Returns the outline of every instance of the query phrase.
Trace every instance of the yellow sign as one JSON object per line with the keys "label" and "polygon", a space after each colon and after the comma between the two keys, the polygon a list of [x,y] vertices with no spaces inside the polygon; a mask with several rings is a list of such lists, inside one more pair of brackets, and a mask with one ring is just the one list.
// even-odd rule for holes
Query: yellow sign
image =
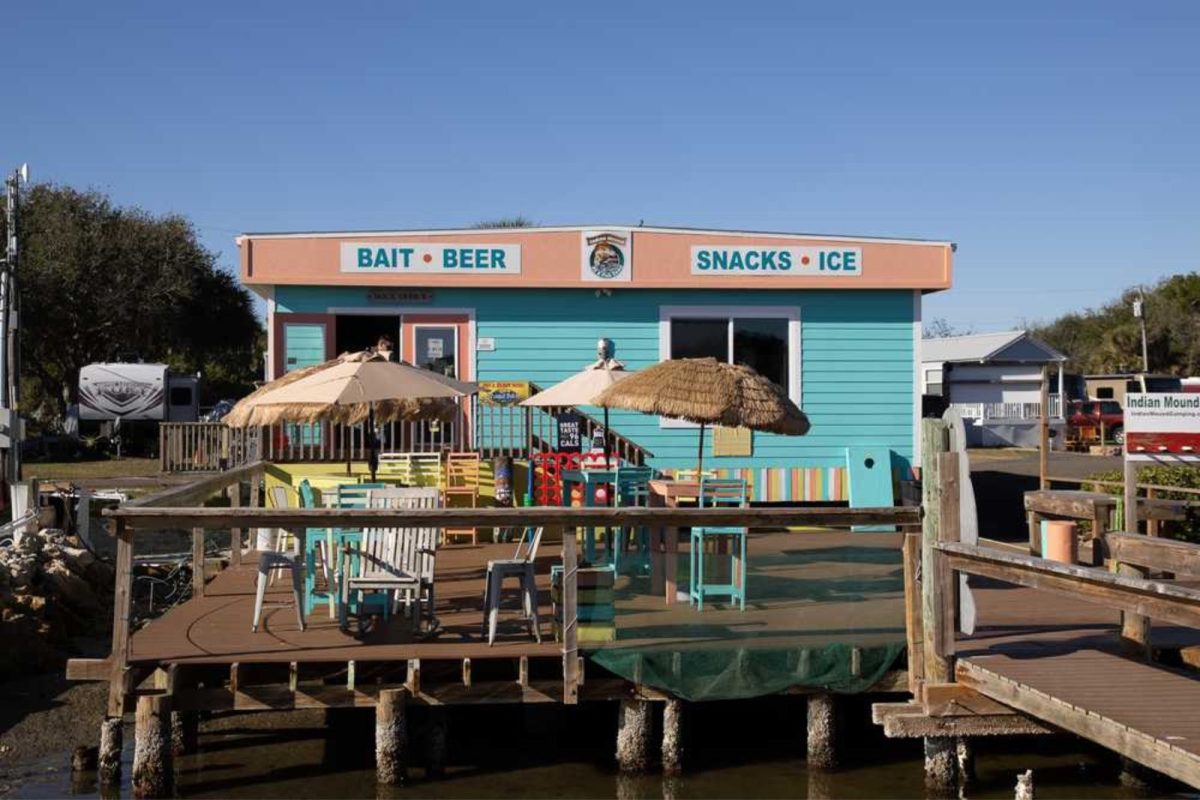
{"label": "yellow sign", "polygon": [[514,406],[532,395],[530,381],[483,381],[478,383],[478,397],[481,405],[490,406]]}
{"label": "yellow sign", "polygon": [[714,456],[752,456],[752,431],[747,428],[733,428],[718,427],[714,428],[712,448]]}

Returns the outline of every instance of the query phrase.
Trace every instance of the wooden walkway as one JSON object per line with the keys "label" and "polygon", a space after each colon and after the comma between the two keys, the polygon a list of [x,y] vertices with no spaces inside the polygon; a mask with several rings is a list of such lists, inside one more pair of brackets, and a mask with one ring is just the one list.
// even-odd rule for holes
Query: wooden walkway
{"label": "wooden walkway", "polygon": [[[955,675],[957,682],[1041,722],[1086,738],[1193,786],[1200,786],[1200,673],[1122,655],[1119,647],[1120,613],[1099,605],[1048,592],[972,577],[980,617],[976,635],[957,640]],[[1153,642],[1161,652],[1200,645],[1200,630],[1159,623],[1153,627]]]}

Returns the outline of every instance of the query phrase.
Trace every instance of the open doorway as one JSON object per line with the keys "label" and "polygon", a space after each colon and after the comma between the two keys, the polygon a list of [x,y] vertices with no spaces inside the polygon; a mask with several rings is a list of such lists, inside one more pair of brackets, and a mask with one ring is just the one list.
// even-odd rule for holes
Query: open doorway
{"label": "open doorway", "polygon": [[400,315],[337,315],[335,326],[335,348],[338,354],[373,349],[382,335],[390,338],[394,346],[398,346],[398,339],[400,327]]}

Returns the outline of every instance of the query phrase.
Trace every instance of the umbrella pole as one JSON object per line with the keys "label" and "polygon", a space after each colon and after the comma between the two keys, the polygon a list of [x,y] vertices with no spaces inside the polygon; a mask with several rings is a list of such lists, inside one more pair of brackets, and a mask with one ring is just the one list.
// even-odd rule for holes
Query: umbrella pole
{"label": "umbrella pole", "polygon": [[604,410],[603,452],[605,461],[604,466],[606,470],[610,468],[610,449],[608,433],[609,427],[609,409],[605,405]]}
{"label": "umbrella pole", "polygon": [[370,477],[370,481],[374,483],[376,479],[377,465],[377,437],[374,412],[374,403],[369,403],[368,418],[368,434],[369,438],[368,463]]}
{"label": "umbrella pole", "polygon": [[698,453],[698,463],[696,479],[698,482],[702,480],[703,464],[704,438],[705,423],[700,423]]}

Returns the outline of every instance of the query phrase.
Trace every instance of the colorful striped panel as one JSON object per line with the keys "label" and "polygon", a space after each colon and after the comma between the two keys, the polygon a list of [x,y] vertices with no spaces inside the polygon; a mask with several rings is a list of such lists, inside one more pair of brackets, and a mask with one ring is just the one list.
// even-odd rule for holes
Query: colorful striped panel
{"label": "colorful striped panel", "polygon": [[846,467],[782,468],[764,467],[760,468],[721,468],[706,470],[718,478],[741,479],[747,481],[749,498],[753,502],[849,502],[849,490]]}

